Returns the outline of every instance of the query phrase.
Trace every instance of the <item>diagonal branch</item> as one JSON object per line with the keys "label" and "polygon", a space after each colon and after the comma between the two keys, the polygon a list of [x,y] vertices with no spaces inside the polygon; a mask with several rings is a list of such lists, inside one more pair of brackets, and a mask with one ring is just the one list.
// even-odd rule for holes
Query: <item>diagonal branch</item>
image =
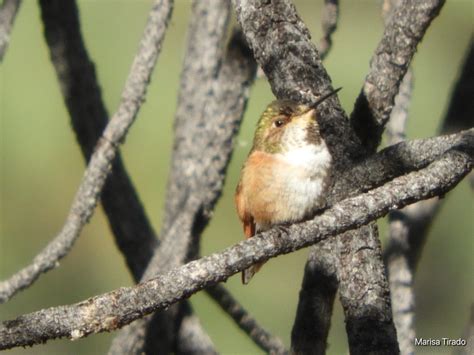
{"label": "diagonal branch", "polygon": [[4,0],[0,8],[0,62],[2,61],[9,44],[10,40],[10,35],[16,16],[18,10],[22,0]]}
{"label": "diagonal branch", "polygon": [[220,284],[216,285],[205,290],[236,323],[262,350],[269,354],[288,354],[288,352],[280,339],[272,335],[258,324],[258,323],[229,292],[225,287]]}
{"label": "diagonal branch", "polygon": [[5,321],[0,324],[0,349],[29,345],[61,337],[80,338],[93,333],[114,330],[156,310],[163,309],[203,289],[224,280],[257,262],[263,261],[275,256],[292,252],[318,242],[334,235],[359,227],[385,215],[391,210],[401,208],[416,201],[444,194],[455,186],[467,174],[472,170],[474,149],[473,142],[467,142],[457,150],[452,150],[422,170],[399,177],[381,187],[340,202],[309,221],[292,225],[286,229],[274,228],[255,237],[232,246],[219,253],[213,254],[174,269],[151,280],[133,287],[122,288],[70,306],[60,306],[21,316],[12,321]]}
{"label": "diagonal branch", "polygon": [[[89,57],[81,35],[78,10],[74,1],[53,0],[40,2],[45,30],[45,36],[49,46],[52,61],[58,77],[76,136],[86,160],[90,158],[94,147],[108,121],[108,115],[101,94],[93,63]],[[124,256],[135,281],[139,281],[158,244],[155,233],[148,219],[119,154],[113,163],[111,176],[107,180],[102,193],[101,200],[116,242]],[[194,347],[209,353],[211,341],[202,329],[198,320],[187,307],[188,312],[183,312],[184,329],[179,335],[179,342],[190,349]]]}
{"label": "diagonal branch", "polygon": [[[40,4],[44,26],[45,36],[50,52],[52,62],[55,68],[76,137],[86,161],[90,159],[94,148],[108,122],[108,114],[102,99],[94,65],[89,57],[81,34],[78,10],[75,1],[51,0],[41,0]],[[112,172],[106,182],[101,196],[101,200],[111,228],[117,244],[124,255],[135,280],[139,280],[157,244],[155,233],[144,210],[136,191],[128,175],[123,162],[118,152],[112,167]]]}
{"label": "diagonal branch", "polygon": [[[238,20],[258,62],[265,72],[276,97],[280,99],[287,98],[310,103],[323,92],[327,92],[331,86],[330,78],[323,67],[317,50],[311,42],[308,30],[297,14],[290,1],[264,2],[253,0],[234,0]],[[381,257],[381,249],[378,240],[378,234],[371,225],[359,231],[351,231],[337,240],[330,240],[326,250],[338,251],[342,247],[348,255],[355,255],[363,243],[365,249],[366,259],[355,258],[345,260],[350,261],[344,269],[342,263],[337,264],[338,277],[346,287],[341,290],[355,290],[357,294],[353,293],[347,294],[341,293],[346,319],[362,319],[361,314],[371,318],[373,322],[360,325],[366,332],[356,332],[354,327],[347,328],[351,351],[356,347],[363,347],[366,352],[390,349],[393,353],[398,351],[394,325],[391,319],[391,310],[388,286]],[[321,133],[332,155],[334,166],[333,178],[337,180],[338,176],[356,161],[365,158],[369,152],[362,146],[351,127],[335,95],[332,100],[328,100],[318,108],[318,121]],[[310,309],[306,312],[304,307],[299,307],[293,334],[309,332],[323,324],[315,321],[321,317],[314,314],[317,308]],[[302,292],[299,296],[311,298],[305,300],[300,298],[300,304],[313,304],[310,302],[323,301],[329,309],[332,303],[331,297],[322,297],[311,292]],[[326,260],[318,265],[311,265],[305,270],[316,270],[334,263],[333,258],[325,255]],[[351,287],[353,270],[358,270],[358,280],[361,287]],[[318,259],[317,251],[313,247],[311,251],[316,257],[308,259],[309,264]],[[293,336],[293,340],[298,339],[315,339],[312,334],[307,336]],[[326,199],[332,204],[336,196],[331,191]],[[369,285],[375,285],[373,293],[366,292]],[[373,305],[379,313],[372,312],[368,304]],[[386,332],[374,332],[381,327],[387,328]],[[350,299],[362,299],[359,306]],[[329,286],[335,277],[328,275],[333,279],[326,279]],[[324,344],[327,339],[320,339],[318,344]],[[292,344],[293,349],[297,348],[298,344]],[[379,308],[375,303],[384,304]],[[329,327],[329,322],[324,322],[325,326]],[[318,334],[327,334],[326,330]]]}
{"label": "diagonal branch", "polygon": [[[200,234],[207,225],[214,207],[222,191],[226,171],[233,149],[233,140],[239,128],[248,97],[248,90],[255,75],[256,66],[247,47],[243,42],[239,33],[233,35],[223,56],[223,47],[226,38],[227,18],[230,10],[228,1],[196,1],[193,5],[193,15],[189,30],[188,46],[182,73],[181,86],[175,122],[175,141],[162,232],[162,243],[155,253],[142,279],[146,280],[185,263],[198,255]],[[110,352],[116,354],[130,352],[132,348],[138,351],[147,345],[143,335],[147,333],[146,328],[154,325],[163,324],[157,329],[170,329],[169,324],[175,324],[174,329],[179,329],[179,306],[169,308],[167,312],[139,321],[140,325],[125,330],[114,340]],[[163,332],[154,338],[158,340],[160,350],[167,349],[173,351],[176,335]]]}
{"label": "diagonal branch", "polygon": [[117,152],[119,146],[136,117],[139,109],[145,97],[147,87],[157,58],[160,51],[171,9],[169,2],[165,0],[157,0],[153,5],[138,52],[133,63],[122,94],[122,99],[118,109],[106,127],[99,141],[91,158],[73,202],[64,226],[56,237],[36,256],[31,264],[24,268],[7,280],[0,283],[0,302],[5,302],[19,291],[29,286],[42,274],[56,267],[59,260],[69,252],[83,227],[91,217]]}
{"label": "diagonal branch", "polygon": [[370,151],[375,151],[380,142],[384,127],[388,120],[393,106],[395,97],[399,91],[399,86],[409,67],[417,46],[431,22],[438,14],[445,0],[403,0],[392,12],[385,27],[384,33],[371,60],[370,71],[366,78],[363,88],[356,101],[351,117],[351,124],[362,143]]}

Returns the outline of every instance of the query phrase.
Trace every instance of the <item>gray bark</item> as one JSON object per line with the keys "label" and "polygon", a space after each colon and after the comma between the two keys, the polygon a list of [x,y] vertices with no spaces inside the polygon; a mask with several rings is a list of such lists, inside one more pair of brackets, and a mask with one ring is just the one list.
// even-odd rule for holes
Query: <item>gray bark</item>
{"label": "gray bark", "polygon": [[25,267],[8,279],[0,283],[0,303],[5,302],[15,294],[30,285],[42,274],[56,267],[59,260],[69,252],[84,226],[89,220],[93,213],[106,179],[109,174],[119,146],[136,117],[141,104],[144,100],[148,83],[159,53],[166,29],[168,19],[171,13],[171,7],[169,2],[165,0],[157,0],[153,6],[138,50],[122,93],[122,99],[117,110],[105,128],[95,148],[64,225],[58,234],[34,259],[31,264]]}
{"label": "gray bark", "polygon": [[455,186],[467,174],[472,171],[474,151],[474,140],[470,139],[447,153],[424,169],[401,176],[382,186],[340,202],[309,221],[295,224],[287,228],[274,228],[219,252],[173,269],[153,279],[133,287],[125,287],[70,306],[60,306],[21,316],[15,319],[0,323],[0,349],[36,344],[53,338],[66,337],[76,339],[95,333],[117,329],[145,315],[160,309],[164,309],[198,291],[222,281],[255,263],[267,260],[278,255],[292,252],[348,230],[359,227],[385,215],[391,210],[401,208],[418,200],[444,194]]}
{"label": "gray bark", "polygon": [[[141,280],[147,280],[182,264],[198,256],[200,234],[207,225],[214,207],[222,191],[227,166],[232,155],[234,138],[239,128],[248,97],[248,89],[255,75],[256,66],[246,45],[238,32],[234,33],[227,47],[223,48],[225,44],[229,3],[225,1],[195,2],[193,6],[193,15],[189,30],[187,51],[183,67],[178,105],[175,121],[175,140],[165,208],[165,214],[161,236],[162,243],[155,253]],[[180,305],[176,305],[165,312],[143,319],[124,331],[114,340],[110,352],[115,354],[126,353],[141,353],[145,348],[149,353],[158,348],[165,353],[172,351],[177,348],[176,339],[176,332],[179,327]]]}

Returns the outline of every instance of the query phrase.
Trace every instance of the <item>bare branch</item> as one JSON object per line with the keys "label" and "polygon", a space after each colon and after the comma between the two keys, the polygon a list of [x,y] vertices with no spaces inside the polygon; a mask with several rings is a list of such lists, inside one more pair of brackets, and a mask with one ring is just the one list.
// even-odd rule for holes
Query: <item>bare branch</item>
{"label": "bare branch", "polygon": [[198,291],[224,280],[255,263],[300,249],[335,235],[366,224],[385,215],[391,210],[401,208],[411,203],[445,193],[454,187],[468,173],[472,170],[474,146],[471,141],[447,153],[424,169],[397,178],[381,187],[340,202],[309,221],[292,225],[286,229],[274,228],[228,248],[223,251],[188,263],[148,281],[133,287],[122,288],[70,306],[60,306],[21,316],[13,320],[0,323],[0,349],[29,345],[61,337],[80,338],[93,333],[114,330],[156,310],[164,309]]}
{"label": "bare branch", "polygon": [[296,318],[292,330],[291,338],[292,352],[296,354],[326,354],[327,342],[330,327],[334,301],[338,287],[337,272],[339,261],[337,253],[332,247],[338,243],[329,243],[330,240],[324,240],[313,247],[305,267],[304,276],[300,292]]}
{"label": "bare branch", "polygon": [[384,127],[388,120],[402,80],[410,64],[418,44],[422,39],[426,30],[432,21],[438,14],[445,0],[403,0],[393,11],[385,28],[383,36],[371,60],[370,70],[362,90],[356,102],[351,118],[352,126],[365,147],[372,151],[376,149],[380,141]]}
{"label": "bare branch", "polygon": [[[397,331],[397,337],[401,354],[413,354],[415,350],[414,304],[413,281],[412,273],[407,271],[405,262],[406,260],[403,256],[392,258],[388,264],[387,269],[391,294],[392,308],[394,321]],[[412,91],[412,72],[409,68],[401,84],[399,93],[395,98],[395,103],[388,122],[386,132],[388,139],[388,144],[391,145],[404,141],[406,137],[405,130]],[[410,205],[399,211],[393,211],[389,213],[390,229],[389,236],[391,244],[394,240],[402,241],[404,238],[403,234],[404,229],[398,221],[394,220],[399,214],[403,214],[405,210],[412,209],[416,209],[422,203],[429,203],[437,199],[432,199],[423,201]]]}
{"label": "bare branch", "polygon": [[321,22],[322,22],[323,37],[320,40],[319,44],[318,49],[321,59],[325,59],[330,50],[332,46],[332,34],[336,31],[339,14],[339,0],[325,0],[324,8],[323,9]]}
{"label": "bare branch", "polygon": [[[78,10],[75,1],[51,0],[41,0],[40,3],[45,31],[45,37],[49,47],[52,62],[56,71],[65,101],[77,139],[85,159],[89,160],[95,146],[108,122],[108,114],[102,100],[101,93],[93,62],[89,57],[81,34]],[[111,175],[108,177],[101,196],[101,200],[111,228],[117,244],[124,255],[135,280],[139,280],[157,244],[155,233],[148,219],[135,189],[127,173],[119,152],[113,163]]]}
{"label": "bare branch", "polygon": [[225,42],[230,11],[230,3],[226,0],[220,0],[216,1],[208,0],[206,1],[193,1],[192,17],[189,26],[186,53],[184,60],[180,83],[180,88],[174,126],[175,141],[172,158],[172,164],[168,183],[162,232],[167,230],[174,221],[176,214],[180,212],[190,188],[191,180],[195,173],[195,166],[199,165],[198,160],[199,154],[195,151],[201,148],[192,134],[206,119],[204,111],[210,95],[214,94],[215,79],[219,72],[225,49]]}
{"label": "bare branch", "polygon": [[[162,243],[155,253],[142,279],[146,280],[182,264],[198,256],[200,234],[207,225],[214,206],[221,194],[226,171],[233,149],[233,140],[239,128],[248,96],[248,90],[255,75],[256,65],[247,47],[236,32],[228,45],[224,58],[222,58],[222,47],[225,42],[227,18],[229,13],[229,3],[224,0],[218,3],[214,1],[196,1],[193,6],[193,19],[189,30],[188,47],[181,80],[181,88],[175,122],[175,139],[162,234]],[[139,335],[146,332],[142,328],[151,326],[151,319],[141,321],[141,326],[130,330],[126,330],[114,340],[110,351],[115,354],[128,353],[130,348],[139,349],[146,345],[135,345],[143,339]],[[164,314],[157,314],[153,323],[174,324],[180,311],[176,307],[172,307]],[[161,332],[160,350],[172,348],[176,334]],[[179,323],[174,328],[179,329]]]}
{"label": "bare branch", "polygon": [[21,3],[21,0],[4,0],[0,8],[0,62],[2,61],[9,44],[10,39],[10,35],[16,16],[19,7]]}
{"label": "bare branch", "polygon": [[270,354],[288,354],[288,352],[280,339],[272,335],[258,324],[257,322],[229,292],[223,285],[218,284],[205,290],[236,323],[261,349]]}
{"label": "bare branch", "polygon": [[58,265],[58,261],[69,252],[83,227],[91,217],[101,192],[111,168],[111,164],[116,155],[118,147],[133,122],[144,99],[153,68],[160,51],[171,9],[170,3],[166,0],[157,0],[154,4],[148,20],[138,53],[135,58],[122,94],[122,99],[118,109],[106,127],[99,141],[91,158],[62,230],[34,259],[30,265],[24,268],[7,280],[0,283],[0,302],[5,302],[16,293],[32,284],[40,275],[52,269]]}
{"label": "bare branch", "polygon": [[406,136],[405,130],[408,117],[408,112],[411,100],[413,85],[413,72],[409,69],[403,78],[398,95],[395,98],[395,104],[392,110],[387,126],[386,134],[388,138],[387,145],[393,145],[405,140]]}
{"label": "bare branch", "polygon": [[474,139],[474,128],[454,134],[422,139],[417,139],[399,143],[395,145],[390,146],[347,169],[340,177],[333,188],[334,200],[338,201],[346,195],[353,195],[362,191],[366,191],[374,186],[379,186],[394,177],[410,171],[419,169],[424,167],[442,155],[450,149],[466,141],[470,141]]}
{"label": "bare branch", "polygon": [[[238,20],[258,62],[265,72],[274,93],[280,99],[287,98],[310,103],[323,92],[327,92],[331,85],[329,76],[323,67],[317,51],[311,42],[308,30],[299,17],[290,1],[284,0],[276,2],[262,2],[254,0],[234,0]],[[321,128],[321,134],[328,146],[334,161],[334,179],[353,162],[366,157],[369,152],[363,147],[349,125],[344,112],[335,97],[319,108],[318,122]],[[376,297],[371,297],[374,302],[380,299],[389,305],[390,301],[388,287],[381,258],[381,251],[376,241],[378,234],[361,232],[367,242],[376,246],[368,257],[368,263],[373,264],[373,268],[362,268],[354,264],[347,265],[347,270],[355,269],[368,271],[359,275],[360,279],[379,285]],[[393,347],[393,352],[399,351],[397,349],[394,324],[386,321],[391,318],[391,307],[386,307],[382,310],[388,314],[380,314],[380,322],[392,327],[392,331],[380,335]],[[355,337],[349,344],[381,344],[383,339],[379,342],[373,342],[373,328],[369,328],[366,333],[348,333],[349,337]],[[305,329],[316,329],[315,321],[319,316],[314,316],[314,310],[307,312],[299,306],[298,313],[307,319],[297,317],[298,325],[305,325]],[[328,260],[316,266],[307,267],[306,270],[317,270],[333,262],[332,258],[325,256]],[[361,240],[356,232],[349,232],[353,236],[345,239],[347,243],[355,243]],[[350,300],[350,297],[361,298],[366,296],[362,286],[359,295],[352,294],[348,297],[341,296],[342,301]],[[315,299],[328,301],[324,307],[331,308],[331,297],[314,295]],[[331,240],[328,249],[338,250],[337,242]],[[359,313],[369,312],[370,308],[363,306]],[[345,249],[355,252],[359,246],[352,248],[348,245]],[[374,276],[371,270],[382,270],[380,274]],[[300,304],[312,304],[310,299],[306,302],[300,298]],[[303,291],[300,296],[313,295]],[[353,309],[353,304],[345,308],[347,310]],[[331,191],[329,201],[333,200]],[[299,336],[292,339],[304,339]],[[323,343],[327,340],[323,339],[318,343]],[[352,316],[346,313],[346,318]],[[297,334],[295,328],[292,333]],[[327,334],[327,330],[320,333]]]}
{"label": "bare branch", "polygon": [[[311,41],[309,31],[298,15],[291,1],[287,0],[272,2],[264,2],[253,0],[233,0],[236,10],[238,20],[257,61],[266,74],[273,92],[278,99],[291,99],[302,102],[312,103],[322,94],[331,90],[331,80],[323,66],[315,46]],[[321,132],[330,150],[337,168],[343,170],[351,158],[357,158],[362,156],[364,152],[350,127],[346,116],[340,105],[336,95],[319,106],[320,112],[319,123],[321,127]]]}
{"label": "bare branch", "polygon": [[[212,341],[209,337],[208,334],[203,331],[203,328],[197,316],[192,313],[188,302],[183,302],[184,314],[180,319],[180,326],[178,331],[176,349],[176,354],[184,354],[188,355],[195,354],[204,354],[208,355],[217,354],[217,352]],[[157,334],[151,334],[152,336]]]}
{"label": "bare branch", "polygon": [[[414,325],[415,311],[414,277],[416,266],[427,238],[429,228],[439,209],[441,200],[437,199],[429,199],[406,207],[399,211],[389,213],[390,227],[390,237],[388,246],[384,254],[384,259],[388,269],[390,286],[392,297],[392,307],[400,346],[402,354],[413,354],[415,349],[415,329]],[[474,87],[468,77],[473,74],[474,54],[471,43],[471,48],[466,59],[458,81],[454,90],[449,109],[441,128],[447,132],[469,127],[469,120],[472,120],[473,109],[468,107],[468,102],[474,93]],[[402,114],[398,115],[397,105],[406,106],[406,95],[404,95],[404,89],[405,78],[399,95],[396,99],[396,104],[389,123],[387,133],[397,125],[396,121],[403,121],[398,127],[400,139],[404,139],[404,122],[406,118],[406,109],[399,110]],[[393,133],[388,141],[393,142],[394,138]]]}
{"label": "bare branch", "polygon": [[[50,50],[52,61],[55,67],[76,136],[86,160],[90,158],[95,144],[107,124],[108,116],[101,95],[93,64],[88,55],[80,31],[78,11],[74,1],[51,0],[53,1],[40,1],[46,37]],[[105,212],[107,216],[117,244],[124,256],[135,280],[139,281],[158,244],[155,233],[148,219],[119,154],[113,163],[111,176],[107,179],[101,198]],[[200,324],[196,317],[191,314],[183,315],[185,329],[179,331],[178,337],[186,336],[186,339],[180,338],[178,343],[186,346],[189,354],[194,342],[194,348],[209,353],[211,341],[205,332],[200,328]]]}

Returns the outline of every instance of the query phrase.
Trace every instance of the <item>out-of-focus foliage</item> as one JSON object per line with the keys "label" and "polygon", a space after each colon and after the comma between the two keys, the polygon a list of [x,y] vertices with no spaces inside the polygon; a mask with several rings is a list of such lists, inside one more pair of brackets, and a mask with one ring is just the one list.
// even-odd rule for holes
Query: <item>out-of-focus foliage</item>
{"label": "out-of-focus foliage", "polygon": [[[74,137],[42,34],[42,27],[37,2],[24,0],[13,30],[10,47],[0,68],[0,167],[1,171],[0,198],[0,278],[6,278],[27,263],[60,229],[83,172],[84,164]],[[464,181],[447,199],[431,231],[416,277],[417,312],[417,329],[420,337],[460,337],[474,292],[472,193]],[[186,27],[190,12],[190,1],[178,0],[146,102],[122,149],[127,166],[154,225],[159,230],[172,145],[172,123],[186,38]],[[99,207],[90,224],[86,227],[73,251],[61,263],[60,267],[44,276],[31,288],[0,308],[0,320],[8,319],[20,314],[59,304],[68,304],[133,282],[115,245],[102,211]],[[433,136],[445,111],[451,89],[473,28],[471,1],[448,1],[439,17],[434,21],[419,49],[414,62],[415,86],[408,130],[409,138]],[[124,82],[144,26],[151,1],[122,0],[102,1],[79,1],[83,33],[89,53],[95,62],[105,101],[110,113],[116,109]],[[343,86],[340,96],[345,109],[350,112],[368,68],[370,58],[383,30],[377,1],[343,1],[341,7],[339,27],[334,36],[334,46],[325,63],[335,86]],[[248,287],[241,286],[239,277],[230,278],[227,285],[235,295],[262,324],[288,344],[307,251],[301,251],[269,262]],[[263,108],[273,97],[267,83],[261,79],[255,84],[230,167],[223,197],[217,206],[213,220],[203,236],[202,253],[208,254],[239,241],[243,236],[233,206],[233,193],[241,166],[249,149],[256,120]],[[197,313],[222,354],[247,354],[261,353],[205,295],[199,294],[191,298]],[[71,343],[65,339],[30,349],[15,349],[10,354],[104,354],[114,334],[101,334]],[[303,1],[295,2],[316,42],[321,34],[319,22],[322,1]],[[330,338],[329,354],[342,354],[347,348],[342,313],[337,303]],[[451,349],[422,348],[419,352],[444,353]],[[386,226],[381,222],[382,238],[386,237]]]}

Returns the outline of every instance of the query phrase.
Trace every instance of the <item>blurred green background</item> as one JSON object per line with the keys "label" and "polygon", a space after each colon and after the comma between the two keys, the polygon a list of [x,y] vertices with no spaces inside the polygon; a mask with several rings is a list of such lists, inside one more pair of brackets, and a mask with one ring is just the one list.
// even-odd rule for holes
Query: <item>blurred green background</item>
{"label": "blurred green background", "polygon": [[[27,0],[22,3],[12,34],[11,43],[0,69],[1,161],[0,278],[4,279],[29,262],[61,228],[84,170],[84,163],[73,135],[44,40],[37,1]],[[449,193],[429,236],[416,278],[417,314],[417,335],[427,338],[448,337],[456,338],[462,334],[474,293],[473,194],[466,182],[462,182],[453,193]],[[178,0],[158,63],[152,79],[147,98],[122,150],[127,167],[156,230],[160,228],[172,143],[172,126],[191,1]],[[132,283],[129,273],[115,245],[100,206],[70,254],[60,263],[60,267],[44,276],[30,288],[0,308],[0,320],[54,305],[67,304]],[[420,45],[414,63],[415,86],[408,130],[409,138],[434,136],[445,111],[451,89],[473,29],[473,2],[457,0],[448,2]],[[95,62],[105,102],[111,114],[117,108],[122,88],[144,27],[151,1],[97,1],[79,1],[83,34],[90,55]],[[340,97],[346,110],[350,112],[368,68],[370,57],[382,33],[379,1],[342,1],[339,27],[334,37],[334,46],[325,63],[335,86],[343,86]],[[249,286],[242,287],[239,276],[231,278],[226,285],[249,311],[268,329],[288,344],[307,250],[269,261]],[[241,166],[250,147],[255,121],[264,107],[273,97],[266,81],[260,78],[252,89],[249,105],[230,167],[224,193],[216,208],[213,220],[203,235],[202,254],[207,255],[239,241],[243,235],[233,207],[233,193]],[[199,317],[220,351],[225,354],[260,354],[260,350],[203,294],[196,294],[191,300]],[[73,342],[62,340],[31,348],[10,350],[10,354],[104,354],[114,334],[100,334]],[[348,350],[341,307],[337,303],[330,336],[328,354],[343,354]],[[321,1],[296,1],[296,7],[310,29],[315,41],[320,37]],[[449,348],[418,348],[420,353],[449,353]],[[386,222],[381,222],[382,239],[386,240]]]}

